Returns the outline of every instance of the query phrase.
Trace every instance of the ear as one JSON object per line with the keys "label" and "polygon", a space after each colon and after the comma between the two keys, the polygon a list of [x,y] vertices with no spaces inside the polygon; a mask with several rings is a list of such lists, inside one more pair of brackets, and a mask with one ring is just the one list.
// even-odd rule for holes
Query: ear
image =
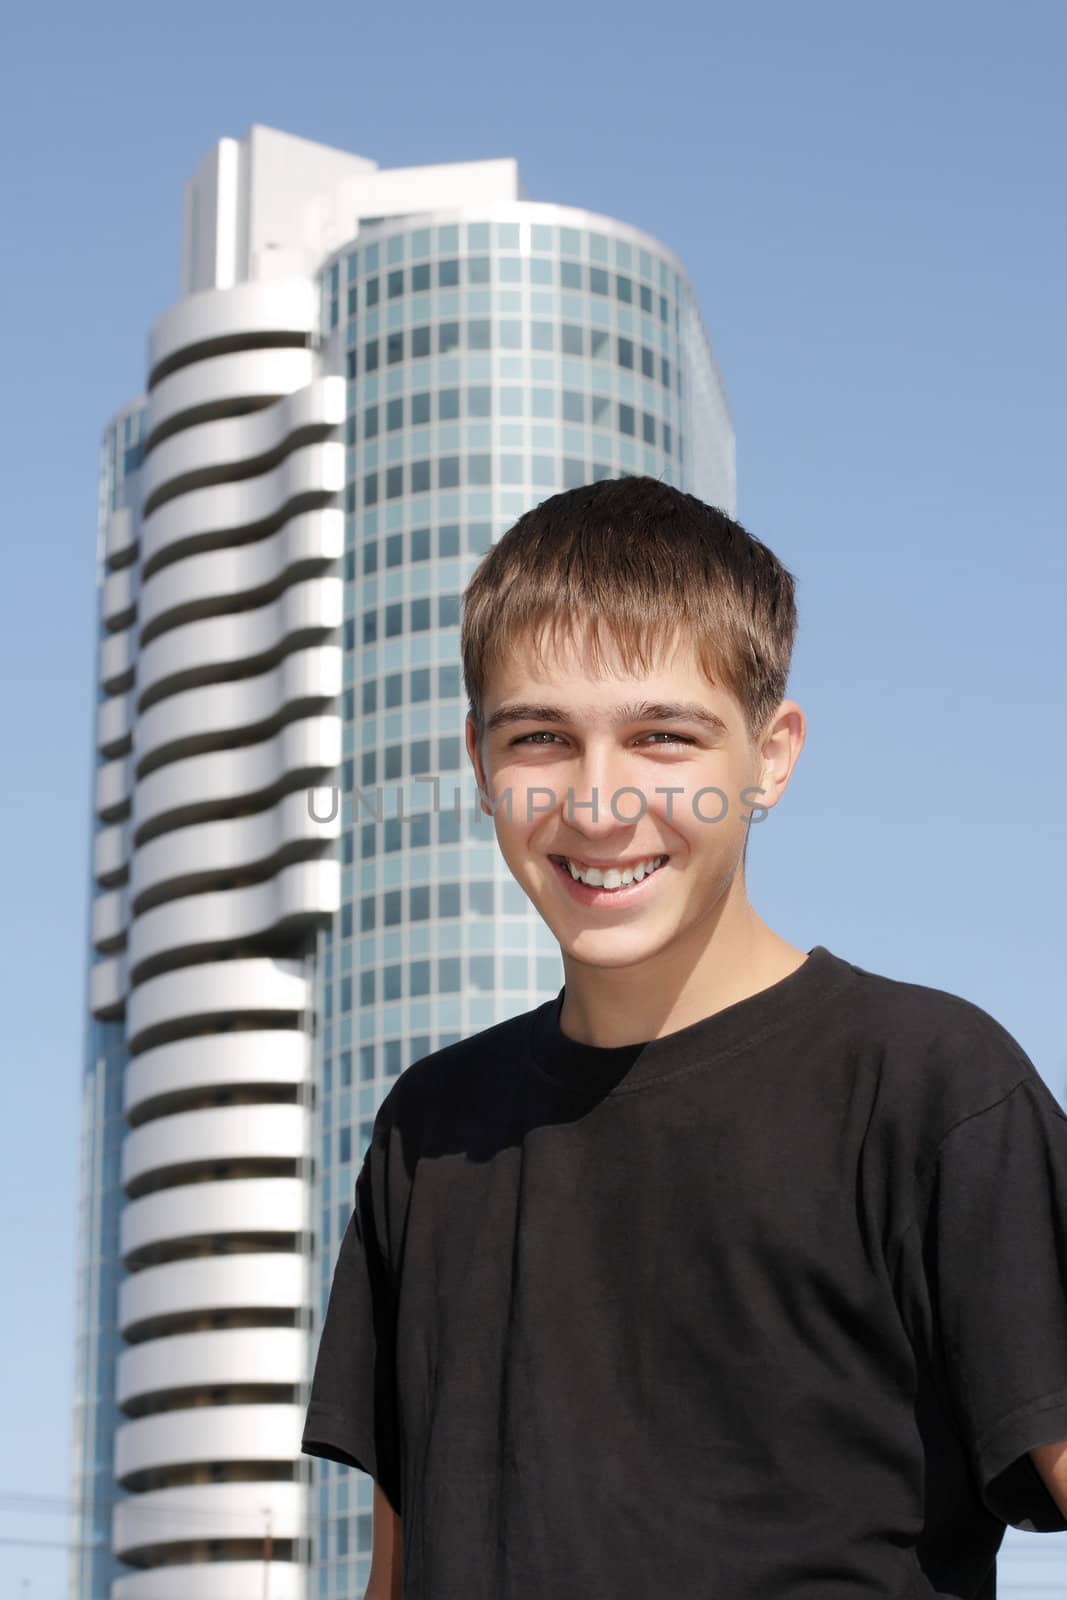
{"label": "ear", "polygon": [[764,792],[757,803],[768,810],[778,803],[785,791],[806,739],[806,719],[803,711],[795,701],[784,700],[770,719],[760,743],[760,757],[762,764],[761,784]]}
{"label": "ear", "polygon": [[[479,747],[476,727],[472,714],[468,711],[465,722],[465,742],[467,753],[473,767],[478,787],[482,794],[490,793],[484,770],[481,751]],[[483,798],[478,801],[484,814],[491,814]]]}

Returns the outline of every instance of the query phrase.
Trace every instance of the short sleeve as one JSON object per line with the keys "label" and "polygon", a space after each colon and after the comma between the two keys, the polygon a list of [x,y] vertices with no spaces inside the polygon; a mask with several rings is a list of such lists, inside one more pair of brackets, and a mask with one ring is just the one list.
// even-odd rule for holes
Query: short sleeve
{"label": "short sleeve", "polygon": [[383,1141],[381,1113],[356,1182],[354,1208],[340,1247],[320,1339],[301,1444],[302,1453],[338,1461],[365,1470],[379,1484],[397,1515],[401,1514],[401,1483],[396,1394],[395,1297],[381,1240],[385,1232],[377,1212],[385,1208],[385,1186],[381,1176]]}
{"label": "short sleeve", "polygon": [[1028,1072],[1000,1101],[964,1119],[946,1134],[939,1145],[923,1240],[924,1267],[940,1334],[943,1359],[963,1441],[987,1508],[1009,1525],[1035,1532],[1067,1531],[1067,1521],[1026,1452],[1038,1445],[1067,1439],[1067,1118],[1031,1063]]}

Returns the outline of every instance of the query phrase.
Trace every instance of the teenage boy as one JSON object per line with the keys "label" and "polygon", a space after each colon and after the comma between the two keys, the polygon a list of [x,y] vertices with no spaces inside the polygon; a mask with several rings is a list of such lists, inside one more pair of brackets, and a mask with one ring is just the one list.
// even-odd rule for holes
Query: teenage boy
{"label": "teenage boy", "polygon": [[565,982],[557,998],[411,1064],[379,1107],[334,1275],[303,1434],[303,1451],[363,1468],[376,1480],[370,1600],[995,1600],[995,1558],[1007,1524],[1039,1531],[1067,1530],[1067,1119],[1019,1044],[985,1011],[947,992],[870,973],[818,944],[804,952],[773,932],[747,902],[743,864],[750,827],[781,800],[805,740],[804,712],[784,697],[796,625],[793,578],[767,547],[722,513],[651,478],[623,478],[556,495],[526,514],[485,556],[466,590],[461,645],[469,709],[466,746],[506,864],[560,944]]}

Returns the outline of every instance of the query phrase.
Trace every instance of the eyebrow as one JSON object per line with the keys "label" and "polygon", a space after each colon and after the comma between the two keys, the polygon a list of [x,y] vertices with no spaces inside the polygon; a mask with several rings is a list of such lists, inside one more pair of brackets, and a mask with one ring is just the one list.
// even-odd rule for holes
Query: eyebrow
{"label": "eyebrow", "polygon": [[[720,716],[698,703],[692,702],[673,703],[651,702],[639,702],[619,707],[611,725],[618,727],[633,722],[673,722],[684,721],[696,723],[713,735],[720,737],[728,735],[730,729]],[[486,724],[488,733],[521,721],[543,722],[565,724],[570,719],[562,709],[549,705],[522,703],[504,704],[489,716]]]}

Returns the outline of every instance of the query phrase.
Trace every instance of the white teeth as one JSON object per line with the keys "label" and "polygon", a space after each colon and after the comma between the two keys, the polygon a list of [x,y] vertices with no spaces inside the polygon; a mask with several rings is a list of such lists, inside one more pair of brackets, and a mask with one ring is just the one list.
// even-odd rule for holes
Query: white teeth
{"label": "white teeth", "polygon": [[613,890],[630,885],[634,881],[640,882],[665,861],[666,857],[658,856],[621,871],[613,868],[603,871],[597,868],[579,869],[570,860],[566,860],[566,865],[573,879],[585,883],[590,886]]}

